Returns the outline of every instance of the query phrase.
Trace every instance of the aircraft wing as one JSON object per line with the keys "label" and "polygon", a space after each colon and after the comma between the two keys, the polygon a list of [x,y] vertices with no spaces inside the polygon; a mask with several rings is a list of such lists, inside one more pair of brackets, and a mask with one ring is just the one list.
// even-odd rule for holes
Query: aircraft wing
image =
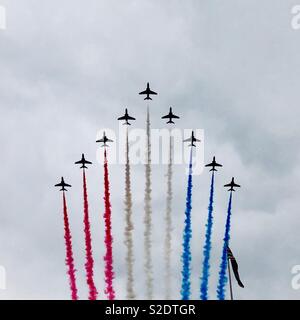
{"label": "aircraft wing", "polygon": [[222,165],[221,164],[215,163],[214,166],[218,167],[222,167]]}
{"label": "aircraft wing", "polygon": [[71,185],[65,183],[64,186],[69,187],[71,187]]}
{"label": "aircraft wing", "polygon": [[164,116],[163,115],[162,119],[169,119],[171,117],[168,115]]}
{"label": "aircraft wing", "polygon": [[99,143],[104,142],[104,139],[103,138],[101,139],[96,141],[97,143],[101,142]]}
{"label": "aircraft wing", "polygon": [[194,138],[194,141],[199,142],[201,142],[201,140],[196,138]]}
{"label": "aircraft wing", "polygon": [[157,93],[153,91],[149,90],[149,94],[156,95],[157,95]]}
{"label": "aircraft wing", "polygon": [[138,94],[143,95],[149,93],[146,91],[148,90],[146,90],[141,92]]}
{"label": "aircraft wing", "polygon": [[215,165],[212,163],[205,165],[205,167],[211,167]]}
{"label": "aircraft wing", "polygon": [[127,119],[130,120],[136,120],[134,117],[128,116]]}
{"label": "aircraft wing", "polygon": [[58,183],[60,184],[56,184],[55,187],[62,187],[62,183]]}
{"label": "aircraft wing", "polygon": [[92,162],[86,160],[85,163],[88,164],[92,164]]}
{"label": "aircraft wing", "polygon": [[121,116],[123,117],[119,117],[118,120],[126,120],[126,116]]}
{"label": "aircraft wing", "polygon": [[225,187],[232,187],[232,184],[230,183],[225,185],[223,186]]}
{"label": "aircraft wing", "polygon": [[113,140],[109,139],[105,140],[108,142],[113,142]]}
{"label": "aircraft wing", "polygon": [[172,118],[176,119],[180,119],[180,117],[173,114],[172,117]]}
{"label": "aircraft wing", "polygon": [[192,140],[192,138],[188,138],[188,139],[183,140],[183,142],[191,142]]}
{"label": "aircraft wing", "polygon": [[80,161],[75,162],[75,164],[82,164],[83,163],[81,159]]}
{"label": "aircraft wing", "polygon": [[232,185],[235,187],[241,187],[241,186],[235,183]]}

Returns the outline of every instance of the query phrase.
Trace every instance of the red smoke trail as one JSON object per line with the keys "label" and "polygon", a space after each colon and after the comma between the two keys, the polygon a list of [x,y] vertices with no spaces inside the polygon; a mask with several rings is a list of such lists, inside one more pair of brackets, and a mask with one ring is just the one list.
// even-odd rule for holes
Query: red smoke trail
{"label": "red smoke trail", "polygon": [[83,168],[83,183],[84,205],[84,227],[85,237],[86,257],[86,261],[85,265],[86,271],[86,278],[89,289],[89,300],[95,300],[97,299],[97,295],[98,293],[94,283],[93,276],[93,272],[94,262],[92,254],[92,244],[90,228],[89,216],[88,199],[86,178],[85,171]]}
{"label": "red smoke trail", "polygon": [[72,246],[72,240],[68,216],[65,192],[63,192],[63,206],[64,220],[64,224],[65,236],[64,234],[66,249],[66,264],[68,268],[69,281],[71,292],[72,301],[73,300],[78,300],[77,290],[76,283],[76,278],[75,273],[76,271],[74,265],[73,253]]}
{"label": "red smoke trail", "polygon": [[113,263],[112,242],[113,244],[111,221],[111,206],[110,202],[109,181],[108,166],[106,150],[105,148],[104,155],[104,182],[105,194],[104,198],[105,204],[105,211],[104,215],[105,225],[105,237],[106,253],[104,257],[105,265],[105,276],[106,288],[105,292],[109,300],[115,300],[115,292],[113,286],[114,273],[113,268]]}

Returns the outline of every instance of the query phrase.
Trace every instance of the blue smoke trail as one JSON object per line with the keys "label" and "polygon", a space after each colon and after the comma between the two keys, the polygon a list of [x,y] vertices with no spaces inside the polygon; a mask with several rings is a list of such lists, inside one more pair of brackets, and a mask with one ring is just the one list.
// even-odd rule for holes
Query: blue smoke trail
{"label": "blue smoke trail", "polygon": [[213,222],[213,209],[214,187],[214,171],[213,171],[211,180],[210,193],[209,203],[208,210],[208,217],[206,227],[205,243],[203,251],[204,259],[203,264],[203,268],[201,280],[200,297],[203,301],[208,299],[208,282],[210,265],[211,241]]}
{"label": "blue smoke trail", "polygon": [[182,275],[182,281],[181,294],[182,300],[189,300],[190,296],[190,285],[191,287],[190,278],[190,269],[191,257],[190,242],[192,235],[191,223],[192,197],[192,148],[191,146],[190,160],[189,169],[188,184],[187,189],[186,204],[185,217],[186,215],[185,221],[185,225],[183,239],[183,249],[182,260],[183,264]]}
{"label": "blue smoke trail", "polygon": [[230,193],[228,208],[227,215],[227,219],[226,223],[224,240],[222,256],[219,275],[219,281],[217,291],[217,296],[219,300],[225,300],[225,288],[227,281],[227,274],[226,276],[227,268],[227,247],[229,246],[230,234],[230,223],[231,215],[232,195],[232,190]]}

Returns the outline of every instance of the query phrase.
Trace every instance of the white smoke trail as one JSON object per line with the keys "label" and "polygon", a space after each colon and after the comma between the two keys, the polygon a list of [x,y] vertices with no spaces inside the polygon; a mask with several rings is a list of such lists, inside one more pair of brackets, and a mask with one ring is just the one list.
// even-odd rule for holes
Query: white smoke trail
{"label": "white smoke trail", "polygon": [[125,219],[126,225],[124,235],[125,233],[125,243],[127,251],[126,255],[127,275],[127,282],[126,286],[127,292],[127,299],[132,300],[136,297],[134,290],[133,264],[134,262],[133,245],[132,232],[134,228],[132,220],[132,205],[131,182],[130,167],[129,150],[128,131],[127,129],[126,138],[126,154],[125,177]]}
{"label": "white smoke trail", "polygon": [[147,161],[145,167],[145,174],[146,182],[145,189],[144,208],[145,212],[144,221],[145,226],[144,237],[144,243],[145,261],[144,265],[146,277],[146,296],[148,300],[152,300],[153,294],[153,272],[151,247],[152,247],[151,239],[152,231],[152,219],[151,196],[151,148],[150,125],[150,121],[149,106],[147,112]]}
{"label": "white smoke trail", "polygon": [[167,179],[167,188],[166,207],[165,224],[166,222],[165,237],[165,247],[164,249],[165,253],[164,258],[165,256],[165,299],[170,301],[171,291],[171,255],[172,249],[171,251],[172,233],[172,215],[171,217],[172,209],[172,200],[173,196],[172,187],[172,179],[173,173],[172,169],[173,160],[172,156],[173,150],[172,138],[170,133],[169,159],[168,170],[166,175]]}

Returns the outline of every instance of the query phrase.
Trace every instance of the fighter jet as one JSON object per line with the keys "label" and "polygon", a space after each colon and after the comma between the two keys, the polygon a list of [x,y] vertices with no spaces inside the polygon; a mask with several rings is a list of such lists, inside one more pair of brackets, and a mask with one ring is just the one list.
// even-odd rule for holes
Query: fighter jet
{"label": "fighter jet", "polygon": [[227,191],[235,191],[235,189],[233,188],[238,187],[242,187],[234,182],[234,178],[233,176],[231,183],[224,185],[224,187],[229,187],[231,188]]}
{"label": "fighter jet", "polygon": [[190,142],[192,143],[188,146],[196,147],[197,146],[193,143],[197,142],[201,142],[201,140],[200,140],[196,138],[195,139],[194,132],[193,130],[192,133],[191,138],[189,138],[183,141],[184,142]]}
{"label": "fighter jet", "polygon": [[151,95],[157,95],[157,93],[153,91],[150,90],[150,86],[148,82],[147,84],[147,86],[146,90],[139,93],[141,95],[146,95],[146,98],[143,100],[151,100],[153,99],[149,96]]}
{"label": "fighter jet", "polygon": [[172,109],[170,106],[170,110],[168,115],[162,117],[162,119],[168,119],[170,120],[166,123],[169,124],[174,124],[174,121],[171,119],[180,119],[180,117],[179,117],[174,114],[173,115]]}
{"label": "fighter jet", "polygon": [[105,135],[105,131],[103,134],[103,138],[99,140],[96,141],[96,143],[103,143],[102,147],[108,147],[107,142],[113,142],[113,140],[107,138],[106,133]]}
{"label": "fighter jet", "polygon": [[129,116],[127,107],[125,110],[125,115],[121,117],[118,118],[119,122],[121,120],[125,120],[124,126],[125,125],[131,125],[131,123],[129,123],[129,120],[137,120],[133,117]]}
{"label": "fighter jet", "polygon": [[79,168],[82,169],[86,169],[89,168],[85,165],[87,164],[92,164],[92,162],[86,160],[84,156],[84,154],[82,154],[82,157],[80,161],[75,162],[75,164],[79,164],[83,165]]}
{"label": "fighter jet", "polygon": [[62,176],[61,181],[60,183],[55,185],[55,187],[61,187],[60,191],[66,191],[68,190],[64,188],[66,187],[70,187],[72,186],[64,182],[64,178]]}
{"label": "fighter jet", "polygon": [[217,167],[222,167],[222,165],[217,163],[215,159],[215,157],[213,157],[213,159],[212,163],[205,165],[205,167],[211,167],[213,168],[209,171],[216,171],[218,170],[214,168]]}

